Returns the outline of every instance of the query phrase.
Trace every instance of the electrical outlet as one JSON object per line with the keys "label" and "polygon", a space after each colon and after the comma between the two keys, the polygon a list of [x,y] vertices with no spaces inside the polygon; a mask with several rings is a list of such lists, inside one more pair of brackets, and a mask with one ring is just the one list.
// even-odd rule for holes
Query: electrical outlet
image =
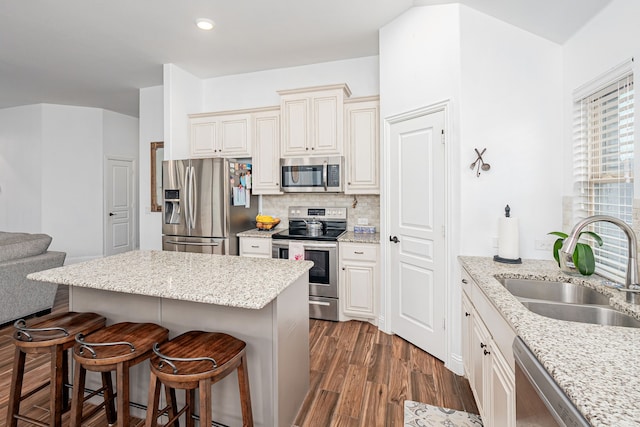
{"label": "electrical outlet", "polygon": [[553,241],[547,240],[535,240],[535,248],[536,250],[547,251],[551,251],[553,248]]}
{"label": "electrical outlet", "polygon": [[358,218],[357,220],[357,224],[360,225],[368,225],[368,218]]}

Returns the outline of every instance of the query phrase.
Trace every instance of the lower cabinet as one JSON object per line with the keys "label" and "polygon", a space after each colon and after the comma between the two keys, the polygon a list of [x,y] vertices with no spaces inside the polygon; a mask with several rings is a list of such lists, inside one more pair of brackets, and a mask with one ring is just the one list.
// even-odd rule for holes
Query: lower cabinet
{"label": "lower cabinet", "polygon": [[377,314],[379,279],[379,244],[364,244],[340,242],[339,247],[340,268],[339,275],[340,301],[341,305],[340,320],[361,319],[375,322]]}
{"label": "lower cabinet", "polygon": [[271,238],[240,237],[240,246],[239,255],[242,256],[248,257],[271,258]]}
{"label": "lower cabinet", "polygon": [[463,268],[462,281],[462,340],[463,364],[485,427],[508,427],[515,426],[515,379],[514,362],[511,344],[516,335],[509,325],[486,298],[480,289]]}

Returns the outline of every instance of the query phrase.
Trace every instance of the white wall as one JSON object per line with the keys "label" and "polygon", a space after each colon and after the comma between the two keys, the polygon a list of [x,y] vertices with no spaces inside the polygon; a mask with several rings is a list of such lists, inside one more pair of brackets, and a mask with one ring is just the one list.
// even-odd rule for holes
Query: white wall
{"label": "white wall", "polygon": [[[629,0],[614,0],[563,45],[564,63],[564,113],[566,118],[564,129],[564,194],[571,197],[573,191],[572,142],[572,129],[571,124],[573,95],[573,91],[606,73],[613,68],[635,57],[635,64],[640,60],[640,31],[637,20],[640,15],[640,2]],[[637,140],[640,133],[640,120],[635,120],[635,134]],[[640,198],[640,186],[635,185],[635,199]],[[640,175],[640,162],[635,161],[636,176]],[[638,66],[634,65],[634,73],[637,81]]]}
{"label": "white wall", "polygon": [[139,203],[140,210],[139,214],[140,222],[139,232],[140,236],[140,250],[162,250],[162,231],[162,212],[151,212],[150,177],[150,143],[164,141],[164,90],[162,85],[140,89],[139,148],[139,192],[140,196]]}
{"label": "white wall", "polygon": [[[459,163],[461,186],[460,199],[461,215],[460,254],[492,256],[498,253],[492,242],[498,235],[498,218],[504,215],[505,205],[509,204],[512,216],[518,217],[520,226],[520,254],[521,258],[552,259],[551,250],[535,250],[535,240],[554,241],[548,232],[560,230],[562,223],[562,142],[562,51],[561,46],[522,30],[465,6],[461,6],[461,58],[460,153]],[[474,148],[487,149],[483,159],[491,165],[491,170],[478,176],[468,167],[476,157]]]}
{"label": "white wall", "polygon": [[42,164],[43,181],[42,190],[42,230],[53,237],[51,249],[67,252],[67,263],[103,256],[103,149],[102,144],[103,130],[102,109],[44,104],[43,109],[42,132],[43,137]]}
{"label": "white wall", "polygon": [[40,124],[42,115],[42,105],[30,105],[0,110],[0,231],[40,232],[41,228],[41,199],[42,173],[40,166],[42,159],[42,137]]}
{"label": "white wall", "polygon": [[343,83],[347,83],[352,92],[352,97],[374,95],[379,94],[378,63],[378,56],[366,57],[301,66],[263,71],[208,79],[203,81],[203,88],[204,94],[202,112],[218,111],[272,106],[281,104],[277,91],[282,90]]}
{"label": "white wall", "polygon": [[188,114],[202,112],[203,91],[202,80],[172,64],[165,64],[163,71],[164,103],[164,131],[165,153],[166,159],[185,159],[190,157],[189,145]]}

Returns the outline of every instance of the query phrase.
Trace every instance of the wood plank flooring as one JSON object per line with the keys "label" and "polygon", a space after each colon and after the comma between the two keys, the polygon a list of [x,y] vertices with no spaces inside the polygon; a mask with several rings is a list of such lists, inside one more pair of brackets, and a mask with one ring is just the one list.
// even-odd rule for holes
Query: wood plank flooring
{"label": "wood plank flooring", "polygon": [[[467,380],[448,371],[440,361],[398,337],[385,334],[369,323],[354,321],[338,323],[311,319],[310,324],[310,388],[294,424],[300,427],[352,427],[371,426],[403,427],[403,400],[408,399],[470,412],[478,413]],[[14,347],[11,341],[12,325],[0,329],[0,426],[5,426]],[[47,379],[49,373],[47,356],[28,356],[27,373],[25,380],[25,390],[29,390]],[[48,414],[48,388],[23,401],[22,409],[25,414],[45,421]],[[68,310],[68,289],[60,285],[53,312],[63,312]],[[108,426],[102,411],[99,416],[84,425],[88,427]],[[68,427],[68,413],[63,416],[63,427]],[[129,425],[134,426],[142,421],[134,419]],[[30,424],[19,422],[19,426]]]}

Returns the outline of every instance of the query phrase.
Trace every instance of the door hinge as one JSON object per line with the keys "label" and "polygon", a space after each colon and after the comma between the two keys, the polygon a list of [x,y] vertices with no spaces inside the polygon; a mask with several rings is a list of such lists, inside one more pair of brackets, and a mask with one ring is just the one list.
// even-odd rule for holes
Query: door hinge
{"label": "door hinge", "polygon": [[441,226],[442,237],[444,237],[442,238],[446,237],[446,228],[443,224],[443,226]]}
{"label": "door hinge", "polygon": [[443,318],[442,323],[442,329],[445,330],[446,330],[446,318]]}
{"label": "door hinge", "polygon": [[445,142],[445,132],[443,128],[441,131],[441,143],[444,144]]}

